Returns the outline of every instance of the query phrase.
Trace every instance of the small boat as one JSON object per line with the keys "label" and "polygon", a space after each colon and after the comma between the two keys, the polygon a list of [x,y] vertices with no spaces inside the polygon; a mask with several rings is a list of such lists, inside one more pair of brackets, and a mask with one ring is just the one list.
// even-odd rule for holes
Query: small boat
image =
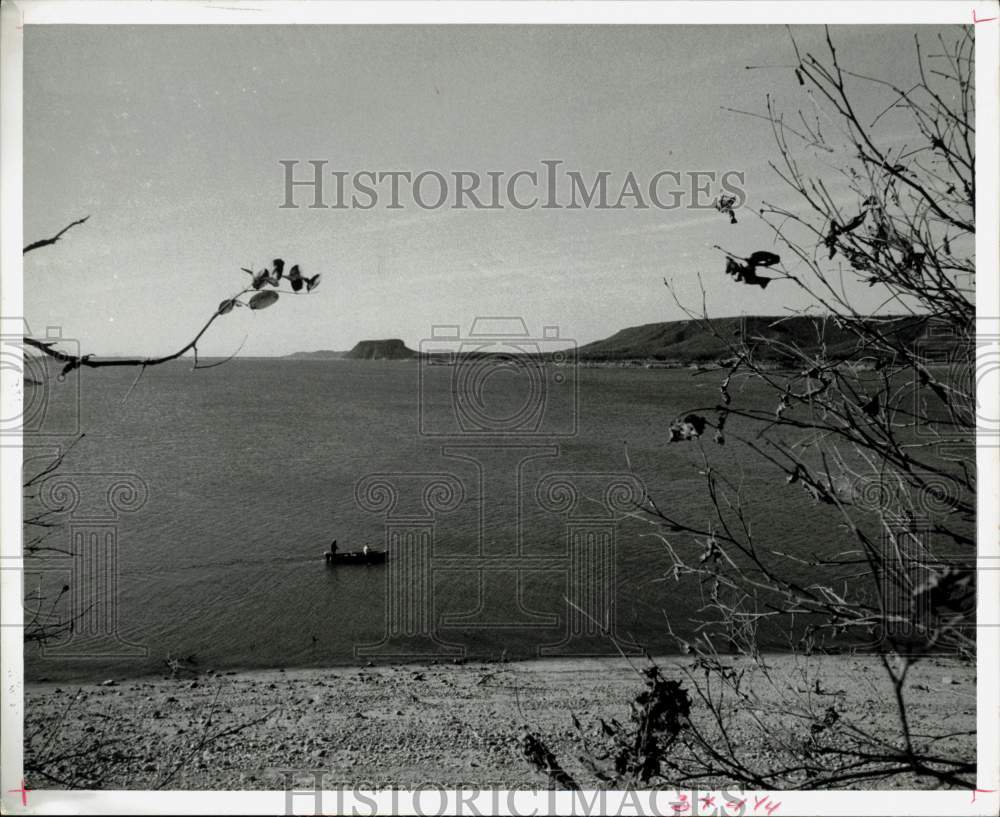
{"label": "small boat", "polygon": [[376,564],[383,564],[386,560],[387,555],[385,551],[369,550],[367,554],[363,551],[331,552],[327,550],[324,554],[325,561],[328,565],[339,564],[361,564],[365,565]]}

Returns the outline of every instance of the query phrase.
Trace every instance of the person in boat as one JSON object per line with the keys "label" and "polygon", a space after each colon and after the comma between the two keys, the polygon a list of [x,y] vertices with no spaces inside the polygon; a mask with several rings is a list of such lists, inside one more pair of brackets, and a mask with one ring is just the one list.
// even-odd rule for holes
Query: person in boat
{"label": "person in boat", "polygon": [[335,556],[338,551],[338,546],[337,541],[335,538],[330,545],[330,552],[331,556]]}
{"label": "person in boat", "polygon": [[362,551],[365,558],[369,556],[371,552],[370,548],[368,544],[365,544]]}

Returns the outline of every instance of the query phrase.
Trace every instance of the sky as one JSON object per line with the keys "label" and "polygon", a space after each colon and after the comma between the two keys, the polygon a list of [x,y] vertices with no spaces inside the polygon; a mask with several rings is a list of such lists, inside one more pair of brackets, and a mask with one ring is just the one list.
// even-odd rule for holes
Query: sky
{"label": "sky", "polygon": [[[533,336],[554,325],[562,337],[581,344],[606,337],[624,327],[685,317],[662,282],[669,278],[683,303],[698,309],[703,293],[711,315],[780,314],[809,304],[787,281],[763,290],[732,284],[715,243],[742,253],[775,248],[771,231],[753,214],[760,201],[794,201],[768,165],[777,155],[768,123],[724,110],[764,111],[767,95],[788,112],[812,106],[793,76],[791,40],[785,27],[367,26],[32,26],[24,32],[25,243],[50,235],[78,217],[91,216],[58,244],[25,256],[25,313],[34,332],[55,324],[95,355],[163,354],[185,345],[218,306],[248,282],[240,267],[258,268],[279,256],[324,280],[309,297],[285,297],[265,311],[237,310],[219,320],[199,346],[202,354],[270,355],[317,349],[348,349],[361,339],[399,337],[414,349],[440,324],[468,327],[477,316],[522,316]],[[310,209],[311,195],[297,191],[298,209],[284,208],[284,160],[298,160],[297,178],[308,175],[308,160],[325,160],[325,170],[422,173],[543,171],[542,160],[558,160],[588,181],[607,170],[613,200],[630,170],[643,186],[659,171],[743,172],[748,203],[736,226],[711,209],[625,209],[420,209],[403,187],[402,209],[388,209],[388,183],[374,209]],[[861,26],[833,28],[839,55],[858,72],[905,84],[914,72],[913,27]],[[802,27],[792,31],[801,50],[822,49],[822,28]],[[894,113],[879,121],[887,140],[899,142],[912,134]],[[888,98],[859,87],[861,111],[873,117]],[[859,309],[874,308],[886,293],[864,287],[855,292]],[[938,31],[924,26],[920,38],[930,40]]]}

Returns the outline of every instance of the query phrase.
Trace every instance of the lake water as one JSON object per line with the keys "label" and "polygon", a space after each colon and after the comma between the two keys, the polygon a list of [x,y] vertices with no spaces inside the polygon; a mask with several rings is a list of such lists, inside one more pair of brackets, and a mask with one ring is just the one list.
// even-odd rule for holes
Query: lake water
{"label": "lake water", "polygon": [[[613,604],[618,635],[657,652],[673,649],[664,624],[689,635],[700,592],[697,584],[674,582],[666,549],[647,522],[617,515],[612,588],[579,591],[594,563],[571,561],[568,530],[609,530],[604,489],[627,478],[629,464],[659,504],[690,520],[707,521],[711,513],[704,484],[702,450],[753,495],[764,496],[785,488],[781,475],[770,472],[736,444],[667,444],[666,425],[682,411],[715,405],[719,374],[657,369],[584,368],[539,383],[515,366],[485,375],[471,398],[455,366],[420,367],[416,362],[307,361],[237,359],[215,369],[194,372],[182,362],[149,369],[133,387],[135,369],[84,371],[80,383],[79,423],[86,436],[65,460],[58,479],[74,483],[83,499],[49,541],[67,548],[74,530],[112,530],[118,553],[102,580],[103,600],[77,603],[103,605],[97,626],[116,630],[120,650],[49,644],[44,655],[28,652],[27,677],[135,675],[162,670],[164,658],[193,656],[201,668],[319,665],[368,660],[362,648],[383,642],[388,630],[433,631],[444,656],[528,658],[563,639],[580,615],[567,598],[603,611]],[[820,513],[804,493],[790,488],[755,511],[757,523],[777,532],[789,552],[820,548],[833,537],[833,518]],[[434,540],[416,568],[404,558],[387,566],[325,566],[321,554],[334,536],[344,551],[369,543],[383,550],[389,531],[417,532]],[[27,575],[52,599],[72,563],[55,553]],[[614,644],[592,640],[565,645],[564,652],[615,652]],[[133,484],[138,494],[108,506],[108,485]],[[581,492],[575,506],[560,505],[559,484],[569,481]],[[399,492],[395,506],[380,505],[379,482]],[[546,403],[540,416],[522,408],[540,395]],[[396,660],[375,648],[373,660]]]}

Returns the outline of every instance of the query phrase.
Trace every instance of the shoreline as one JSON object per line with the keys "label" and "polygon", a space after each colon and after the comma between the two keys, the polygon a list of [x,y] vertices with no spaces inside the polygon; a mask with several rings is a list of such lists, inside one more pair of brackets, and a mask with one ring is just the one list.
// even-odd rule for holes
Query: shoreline
{"label": "shoreline", "polygon": [[[204,676],[250,676],[268,673],[314,673],[356,670],[418,667],[427,668],[455,666],[493,667],[543,665],[551,663],[585,665],[595,662],[602,664],[616,662],[627,666],[626,661],[620,654],[565,656],[524,655],[511,657],[485,653],[460,656],[426,657],[422,656],[389,658],[344,656],[317,663],[256,665],[252,663],[236,665],[213,665],[210,661],[189,663],[183,658],[178,660],[179,668],[173,677],[166,665],[167,659],[161,659],[158,669],[146,667],[135,672],[128,671],[121,665],[102,665],[95,660],[90,668],[79,667],[79,672],[68,671],[73,659],[63,659],[61,667],[54,665],[38,671],[30,667],[34,659],[25,657],[24,686],[69,685],[87,686],[97,685],[109,679],[119,683],[179,680],[190,680]],[[877,659],[878,654],[842,649],[802,656],[787,650],[765,649],[760,652],[769,661],[782,662],[797,657],[802,660],[819,659],[838,661]],[[689,658],[679,652],[660,652],[650,657],[660,665],[685,662]],[[743,655],[719,653],[720,659],[730,661],[747,661]],[[637,664],[646,661],[642,655],[631,655],[628,659]],[[926,656],[932,660],[950,658],[947,653]],[[77,665],[86,665],[88,661],[76,661]]]}
{"label": "shoreline", "polygon": [[[526,725],[545,741],[570,773],[587,789],[598,783],[578,760],[580,745],[573,717],[598,741],[600,718],[629,722],[629,703],[643,687],[642,679],[621,657],[613,658],[551,658],[505,663],[422,663],[301,669],[226,670],[166,681],[160,676],[102,683],[31,682],[24,685],[29,760],[57,756],[87,743],[128,746],[128,752],[92,751],[90,765],[47,769],[51,775],[79,773],[92,787],[150,789],[167,780],[167,788],[222,789],[285,789],[285,770],[323,770],[325,786],[408,787],[433,784],[439,787],[545,788],[545,783],[521,756],[520,739]],[[767,656],[773,680],[752,674],[754,693],[764,705],[780,710],[790,689],[812,698],[813,683],[818,707],[836,701],[843,717],[890,736],[898,724],[891,693],[878,656],[800,656],[777,654]],[[975,667],[946,657],[929,658],[915,664],[907,685],[914,731],[950,732],[976,728]],[[689,684],[682,670],[692,662],[683,656],[656,659],[665,676]],[[953,740],[948,749],[961,757],[975,754],[974,735]],[[28,769],[28,781],[36,788],[66,788]],[[734,667],[750,668],[750,660],[736,657]],[[912,787],[921,783],[902,779],[893,784]],[[752,746],[750,731],[739,737]],[[202,745],[216,731],[222,736]]]}

